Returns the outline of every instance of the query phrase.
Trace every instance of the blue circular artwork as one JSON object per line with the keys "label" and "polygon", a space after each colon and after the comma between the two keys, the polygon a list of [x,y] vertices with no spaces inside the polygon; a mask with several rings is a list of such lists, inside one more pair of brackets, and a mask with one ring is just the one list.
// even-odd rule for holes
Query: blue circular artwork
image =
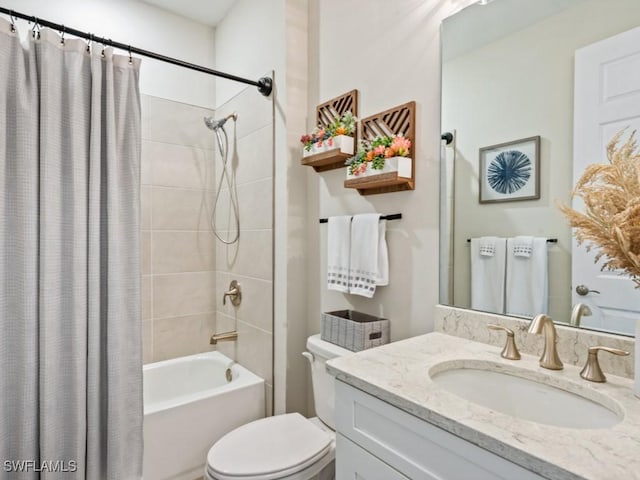
{"label": "blue circular artwork", "polygon": [[487,174],[487,181],[490,187],[495,191],[501,194],[511,194],[523,188],[528,182],[531,176],[532,165],[531,161],[527,155],[517,150],[508,150],[500,153],[493,159],[488,167]]}

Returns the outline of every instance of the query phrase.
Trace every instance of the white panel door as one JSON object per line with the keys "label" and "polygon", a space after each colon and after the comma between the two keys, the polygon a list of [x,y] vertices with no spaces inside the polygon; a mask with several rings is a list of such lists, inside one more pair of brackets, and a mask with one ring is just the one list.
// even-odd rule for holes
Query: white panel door
{"label": "white panel door", "polygon": [[[574,185],[588,164],[606,162],[606,146],[613,136],[624,127],[628,127],[627,134],[636,129],[640,135],[640,28],[636,28],[577,50],[575,57],[574,140]],[[572,251],[572,303],[583,302],[591,308],[593,315],[581,318],[583,326],[631,334],[640,312],[640,292],[634,288],[634,283],[626,276],[612,272],[600,270],[601,264],[594,264],[594,252],[587,253],[584,245],[579,248],[574,240]],[[576,290],[580,284],[591,291],[585,295],[580,295]],[[578,210],[583,210],[581,199],[575,199],[573,207]]]}

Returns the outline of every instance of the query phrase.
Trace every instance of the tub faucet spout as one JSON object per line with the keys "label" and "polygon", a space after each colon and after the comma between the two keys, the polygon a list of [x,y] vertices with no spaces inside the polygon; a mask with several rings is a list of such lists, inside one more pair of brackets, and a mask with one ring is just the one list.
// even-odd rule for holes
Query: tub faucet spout
{"label": "tub faucet spout", "polygon": [[232,332],[228,332],[219,334],[213,334],[210,339],[210,343],[211,345],[215,345],[219,342],[236,340],[238,336],[238,335],[237,331],[230,331]]}

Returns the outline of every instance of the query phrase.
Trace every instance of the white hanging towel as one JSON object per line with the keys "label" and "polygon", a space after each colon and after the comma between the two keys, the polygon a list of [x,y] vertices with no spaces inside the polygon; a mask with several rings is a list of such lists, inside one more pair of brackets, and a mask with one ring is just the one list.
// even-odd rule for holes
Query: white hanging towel
{"label": "white hanging towel", "polygon": [[380,214],[364,214],[354,216],[351,226],[351,247],[349,281],[349,292],[369,298],[373,297],[377,286],[388,285],[388,253],[386,241],[386,221],[380,221]]}
{"label": "white hanging towel", "polygon": [[327,286],[329,290],[335,290],[345,293],[349,293],[349,275],[350,255],[351,233],[351,216],[336,216],[328,218],[328,230],[327,234],[328,238],[327,247]]}
{"label": "white hanging towel", "polygon": [[471,238],[470,254],[471,258],[471,309],[497,313],[504,313],[505,271],[506,239],[497,237]]}
{"label": "white hanging towel", "polygon": [[521,236],[508,239],[507,244],[506,305],[506,314],[530,317],[548,312],[548,246],[546,238]]}

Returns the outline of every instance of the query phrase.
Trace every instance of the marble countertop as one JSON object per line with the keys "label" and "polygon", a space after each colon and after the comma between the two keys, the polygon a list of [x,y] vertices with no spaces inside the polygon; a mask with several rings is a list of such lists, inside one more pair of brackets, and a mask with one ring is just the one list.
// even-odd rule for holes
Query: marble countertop
{"label": "marble countertop", "polygon": [[[332,360],[327,363],[327,370],[338,379],[391,404],[396,407],[545,477],[553,479],[620,480],[640,479],[640,399],[634,396],[632,380],[608,374],[606,383],[600,384],[585,381],[579,377],[580,368],[568,365],[561,371],[552,371],[539,367],[537,356],[523,355],[519,362],[500,358],[500,348],[440,333],[434,332]],[[606,396],[609,406],[624,414],[623,420],[612,427],[599,429],[571,429],[536,423],[503,414],[470,402],[441,388],[432,381],[428,372],[435,366],[443,362],[459,362],[461,366],[475,361],[494,363],[497,369],[506,372],[514,368],[527,370],[531,377],[568,390],[599,402]]]}

